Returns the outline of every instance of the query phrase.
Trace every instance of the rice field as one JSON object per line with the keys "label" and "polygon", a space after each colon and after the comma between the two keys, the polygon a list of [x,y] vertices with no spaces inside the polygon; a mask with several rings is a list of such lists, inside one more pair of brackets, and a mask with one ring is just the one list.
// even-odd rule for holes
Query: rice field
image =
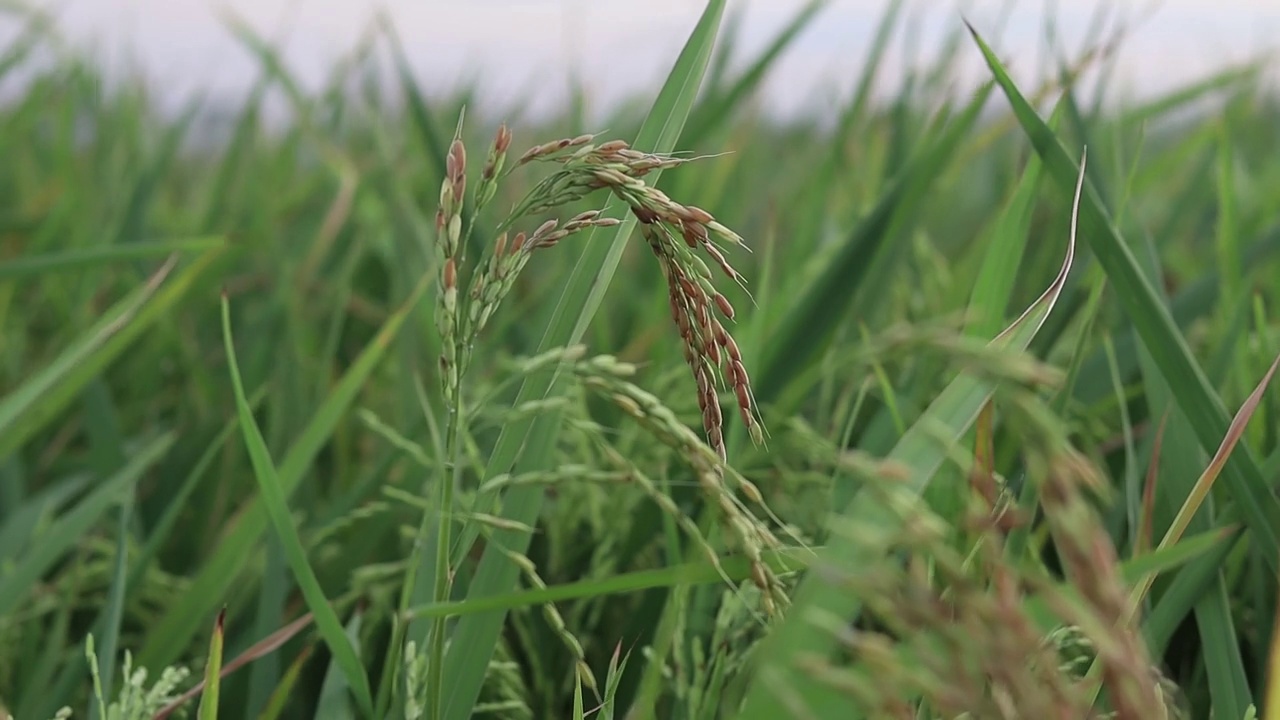
{"label": "rice field", "polygon": [[[12,4],[2,11],[25,28],[0,54],[0,79],[21,83],[0,116],[0,720],[167,718],[770,720],[774,718],[1279,718],[1280,396],[1271,385],[1280,357],[1280,101],[1263,58],[1145,100],[1110,97],[1113,36],[1041,63],[1051,70],[1034,82],[1011,78],[997,44],[959,21],[932,64],[893,73],[885,52],[907,32],[902,3],[887,2],[849,100],[835,116],[780,122],[757,111],[760,85],[800,31],[823,18],[815,2],[738,70],[723,61],[736,48],[728,2],[710,0],[662,85],[591,126],[581,96],[551,120],[484,115],[475,90],[444,97],[414,78],[395,27],[375,24],[319,91],[306,91],[271,45],[242,24],[228,27],[262,69],[246,98],[163,114],[145,81],[112,82],[40,12]],[[982,60],[988,80],[975,89],[955,76],[958,57]],[[284,123],[266,121],[272,103],[288,109]]]}

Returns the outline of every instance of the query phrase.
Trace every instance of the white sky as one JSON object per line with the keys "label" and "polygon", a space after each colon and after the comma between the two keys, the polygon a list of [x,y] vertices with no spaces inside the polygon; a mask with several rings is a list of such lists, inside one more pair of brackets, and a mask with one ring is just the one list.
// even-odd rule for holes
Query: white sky
{"label": "white sky", "polygon": [[[255,63],[219,20],[219,9],[229,9],[264,35],[283,44],[288,65],[311,87],[319,84],[333,60],[355,44],[377,10],[392,17],[420,81],[429,93],[443,92],[479,77],[486,97],[503,102],[532,97],[534,110],[551,108],[564,95],[569,68],[577,68],[595,103],[604,104],[633,93],[655,90],[705,4],[701,0],[353,0],[39,0],[35,4],[57,14],[60,29],[78,45],[87,45],[112,66],[132,58],[175,107],[195,89],[238,95],[258,76]],[[1266,49],[1280,49],[1280,0],[1157,0],[1157,8],[1132,33],[1120,58],[1127,88],[1139,94],[1159,92]],[[782,113],[813,103],[835,104],[834,95],[852,85],[885,0],[833,0],[775,70],[767,86],[766,104]],[[1078,51],[1090,18],[1100,2],[1114,5],[1131,17],[1153,3],[1143,0],[1017,0],[1015,15],[996,47],[1024,78],[1041,55],[1045,7],[1051,5],[1072,51]],[[980,31],[991,33],[1001,0],[918,0],[910,6],[924,9],[920,48],[928,53],[944,30],[960,26],[959,4]],[[730,0],[730,12],[744,12],[740,48],[760,48],[802,4],[804,0]],[[975,73],[982,72],[976,50],[970,43],[962,52]],[[12,37],[12,21],[0,21],[0,39]]]}

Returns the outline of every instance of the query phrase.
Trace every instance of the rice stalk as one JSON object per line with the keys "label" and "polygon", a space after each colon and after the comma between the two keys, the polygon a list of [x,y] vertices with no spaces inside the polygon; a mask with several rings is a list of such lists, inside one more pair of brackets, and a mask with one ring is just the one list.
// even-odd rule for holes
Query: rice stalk
{"label": "rice stalk", "polygon": [[[509,232],[526,216],[546,212],[603,189],[625,202],[641,223],[641,231],[658,258],[670,290],[669,301],[695,383],[710,450],[649,395],[626,382],[610,395],[618,402],[643,403],[662,420],[659,424],[685,453],[707,495],[717,499],[730,532],[751,559],[754,579],[771,614],[785,595],[761,556],[761,548],[777,546],[777,540],[724,489],[725,450],[717,386],[733,389],[741,419],[757,444],[765,438],[740,350],[716,314],[731,322],[736,313],[727,299],[715,289],[708,265],[691,251],[700,247],[730,278],[742,284],[741,276],[730,266],[717,243],[744,247],[743,239],[701,209],[677,203],[641,179],[653,170],[678,167],[690,160],[641,152],[618,140],[595,144],[592,134],[534,146],[506,171],[506,157],[513,137],[504,124],[494,136],[476,186],[477,200],[468,218],[463,217],[467,184],[467,159],[460,122],[446,157],[446,170],[435,215],[436,253],[440,275],[435,318],[441,341],[440,376],[447,417],[444,470],[437,495],[437,512],[425,512],[417,538],[425,538],[432,518],[436,520],[434,601],[447,601],[454,577],[450,563],[454,494],[461,483],[461,434],[467,421],[461,388],[477,340],[536,251],[552,249],[571,236],[620,223],[595,211],[581,212],[568,220],[546,219],[530,232]],[[557,163],[558,169],[538,183],[495,229],[486,259],[471,273],[466,293],[458,291],[467,271],[461,240],[471,237],[483,209],[496,195],[499,183],[512,171],[536,161]],[[441,699],[446,622],[444,617],[432,619],[425,693],[428,699]],[[415,582],[415,562],[410,563],[402,596],[403,607]],[[760,493],[744,480],[738,487],[759,503]],[[560,631],[564,624],[552,607],[548,620]],[[495,518],[468,517],[470,521],[489,526]],[[594,677],[587,672],[584,676],[594,689]],[[562,359],[580,350],[564,350]],[[530,412],[535,408],[521,407],[514,412]],[[393,637],[393,649],[404,639]],[[579,664],[586,666],[578,646]]]}

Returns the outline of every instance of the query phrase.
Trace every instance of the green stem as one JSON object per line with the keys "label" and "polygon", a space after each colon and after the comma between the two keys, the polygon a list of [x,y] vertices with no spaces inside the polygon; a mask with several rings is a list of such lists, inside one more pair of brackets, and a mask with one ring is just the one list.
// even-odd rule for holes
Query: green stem
{"label": "green stem", "polygon": [[[451,470],[440,477],[439,504],[440,515],[437,526],[434,601],[438,603],[448,602],[451,586],[450,569],[451,515],[454,488],[461,480],[461,430],[463,425],[460,380],[464,367],[458,367],[459,384],[451,389],[454,401],[448,409],[450,413],[446,444],[446,453]],[[443,667],[445,656],[445,635],[447,618],[442,616],[433,619],[431,634],[431,649],[428,680],[428,699],[433,718],[443,718]],[[463,348],[459,347],[457,358],[461,358]]]}

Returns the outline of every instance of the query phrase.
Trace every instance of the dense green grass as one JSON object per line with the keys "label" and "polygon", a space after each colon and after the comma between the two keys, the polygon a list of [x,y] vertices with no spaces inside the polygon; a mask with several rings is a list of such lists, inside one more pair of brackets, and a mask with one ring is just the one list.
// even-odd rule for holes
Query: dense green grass
{"label": "dense green grass", "polygon": [[[753,92],[797,33],[822,16],[817,2],[742,71],[729,71],[725,3],[712,1],[661,89],[603,124],[640,151],[711,156],[643,177],[676,201],[706,209],[752,248],[724,250],[751,294],[718,277],[768,438],[754,444],[724,392],[727,496],[706,483],[707,446],[686,443],[703,425],[661,272],[624,203],[602,191],[511,222],[511,235],[597,208],[623,224],[589,229],[533,254],[473,346],[455,412],[442,391],[442,248],[435,218],[455,127],[468,154],[467,223],[498,122],[509,121],[515,138],[494,197],[461,233],[459,305],[467,316],[467,280],[489,260],[497,226],[551,169],[513,166],[527,147],[588,132],[580,102],[548,124],[478,116],[469,97],[427,98],[406,67],[394,31],[376,26],[321,93],[304,94],[269,47],[242,26],[230,27],[261,61],[262,79],[237,109],[195,104],[177,119],[158,115],[146,86],[106,87],[90,59],[59,51],[54,30],[36,14],[0,62],[5,77],[30,74],[23,93],[0,110],[0,615],[0,719],[42,720],[69,705],[78,717],[151,717],[168,699],[108,709],[140,666],[172,696],[222,676],[181,706],[190,716],[315,718],[502,717],[704,718],[1037,716],[1049,706],[1161,718],[1134,705],[1158,697],[1171,717],[1280,717],[1271,661],[1280,553],[1280,399],[1265,387],[1280,351],[1280,100],[1260,84],[1261,65],[1232,69],[1153,100],[1105,104],[1075,78],[1107,88],[1110,57],[1085,47],[1036,87],[1015,86],[981,34],[959,24],[934,65],[893,78],[880,65],[906,25],[901,7],[889,5],[850,101],[833,122],[776,125],[751,113]],[[975,93],[956,91],[953,58],[984,59],[993,80]],[[757,585],[763,572],[791,598],[772,614]],[[264,127],[264,104],[282,98],[291,114],[283,130]],[[871,84],[898,88],[890,102],[874,101]]]}

